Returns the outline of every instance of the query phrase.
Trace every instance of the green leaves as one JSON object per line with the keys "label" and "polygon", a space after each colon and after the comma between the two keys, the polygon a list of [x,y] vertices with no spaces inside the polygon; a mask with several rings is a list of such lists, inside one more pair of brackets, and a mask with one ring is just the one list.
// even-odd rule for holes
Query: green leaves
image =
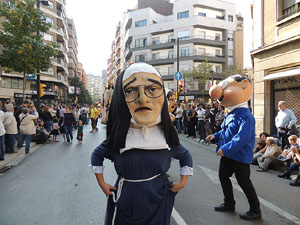
{"label": "green leaves", "polygon": [[23,73],[33,73],[38,69],[42,71],[48,70],[51,65],[51,58],[56,56],[58,52],[56,44],[48,44],[43,41],[42,36],[37,34],[38,32],[47,32],[50,28],[51,24],[47,23],[43,14],[40,10],[35,7],[37,1],[27,0],[11,0],[8,2],[0,2],[0,16],[5,20],[2,24],[2,29],[0,32],[0,42],[3,46],[3,53],[0,57],[0,64],[8,70]]}

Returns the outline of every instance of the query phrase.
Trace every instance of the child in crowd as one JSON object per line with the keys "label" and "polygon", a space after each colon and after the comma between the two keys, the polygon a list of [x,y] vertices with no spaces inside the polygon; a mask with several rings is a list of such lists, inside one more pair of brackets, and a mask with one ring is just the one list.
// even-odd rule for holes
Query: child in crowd
{"label": "child in crowd", "polygon": [[83,125],[82,120],[79,120],[78,125],[77,135],[77,139],[79,144],[82,144],[83,138]]}
{"label": "child in crowd", "polygon": [[54,119],[53,120],[53,127],[51,133],[53,136],[53,141],[55,142],[59,142],[59,140],[57,140],[57,136],[59,135],[59,128],[60,128],[58,123],[58,119],[56,118]]}

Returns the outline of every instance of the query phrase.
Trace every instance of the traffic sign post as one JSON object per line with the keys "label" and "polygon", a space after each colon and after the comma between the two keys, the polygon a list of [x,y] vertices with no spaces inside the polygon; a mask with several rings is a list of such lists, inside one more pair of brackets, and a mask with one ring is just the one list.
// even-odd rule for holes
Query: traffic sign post
{"label": "traffic sign post", "polygon": [[175,72],[174,76],[175,80],[180,81],[178,80],[182,80],[183,76],[183,74],[182,73],[178,71],[179,72]]}

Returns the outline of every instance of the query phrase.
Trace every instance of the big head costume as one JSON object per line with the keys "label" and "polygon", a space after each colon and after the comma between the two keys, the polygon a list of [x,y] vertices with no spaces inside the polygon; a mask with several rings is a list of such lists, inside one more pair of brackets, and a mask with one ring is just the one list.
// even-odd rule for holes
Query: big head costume
{"label": "big head costume", "polygon": [[224,120],[221,126],[222,130],[207,137],[208,142],[212,140],[218,143],[217,150],[217,154],[221,156],[219,171],[219,177],[222,187],[224,195],[224,203],[219,206],[215,207],[216,211],[235,211],[235,201],[233,195],[232,185],[230,179],[230,178],[234,172],[239,185],[240,185],[247,197],[250,205],[250,210],[244,214],[239,215],[243,219],[256,219],[261,218],[261,213],[258,199],[254,188],[250,179],[250,163],[252,162],[255,137],[255,120],[248,107],[247,101],[250,99],[252,92],[252,84],[248,78],[240,75],[234,75],[220,82],[219,84],[212,87],[209,92],[211,97],[218,100],[220,104],[226,107],[229,111]]}
{"label": "big head costume", "polygon": [[[91,162],[92,168],[95,173],[99,181],[97,174],[103,174],[103,162],[104,158],[111,159],[114,163],[118,178],[116,184],[117,191],[110,197],[109,195],[106,218],[106,224],[133,225],[166,225],[170,224],[170,218],[174,202],[175,194],[169,190],[172,185],[168,180],[166,173],[170,167],[171,157],[180,160],[180,176],[193,175],[191,154],[179,143],[178,136],[169,116],[167,102],[162,80],[158,71],[150,65],[143,63],[136,63],[127,68],[118,76],[109,112],[109,116],[107,126],[107,139],[93,151]],[[145,116],[152,116],[156,115],[156,117],[146,123],[140,118],[145,118]],[[154,108],[160,105],[160,109]],[[156,103],[161,100],[161,104]],[[159,112],[158,116],[155,112]]]}

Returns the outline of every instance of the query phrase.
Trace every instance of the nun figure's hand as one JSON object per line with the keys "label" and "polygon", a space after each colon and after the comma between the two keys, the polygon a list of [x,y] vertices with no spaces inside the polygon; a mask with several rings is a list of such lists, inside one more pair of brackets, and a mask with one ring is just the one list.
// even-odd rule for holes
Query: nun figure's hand
{"label": "nun figure's hand", "polygon": [[188,176],[186,175],[182,175],[181,178],[180,182],[174,182],[173,181],[172,186],[169,190],[173,192],[177,192],[185,187],[187,180]]}
{"label": "nun figure's hand", "polygon": [[102,190],[105,194],[106,196],[111,195],[112,195],[112,190],[116,190],[116,187],[115,187],[111,185],[106,183],[102,183],[100,186]]}

